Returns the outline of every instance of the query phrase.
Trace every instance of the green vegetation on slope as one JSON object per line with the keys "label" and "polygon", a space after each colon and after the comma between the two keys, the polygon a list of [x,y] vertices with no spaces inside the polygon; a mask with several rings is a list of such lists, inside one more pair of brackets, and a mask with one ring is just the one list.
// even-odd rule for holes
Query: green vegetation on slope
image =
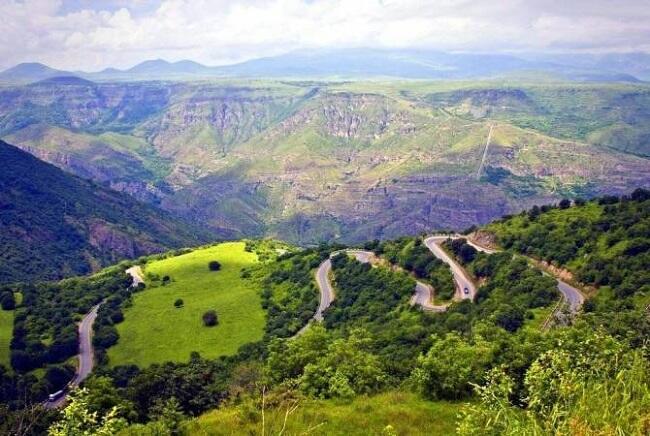
{"label": "green vegetation on slope", "polygon": [[10,344],[13,334],[14,310],[4,310],[0,309],[0,366],[10,367]]}
{"label": "green vegetation on slope", "polygon": [[[304,244],[330,240],[358,242],[376,238],[387,239],[437,228],[465,229],[548,199],[617,193],[650,183],[647,161],[648,145],[648,86],[561,83],[447,82],[364,82],[342,83],[235,81],[95,84],[91,93],[86,86],[67,86],[64,93],[54,83],[0,90],[7,103],[0,109],[0,134],[32,153],[78,175],[106,183],[229,237],[270,235]],[[481,176],[476,177],[491,125],[494,131]]]}
{"label": "green vegetation on slope", "polygon": [[[145,265],[147,289],[133,296],[133,305],[124,312],[124,321],[117,326],[120,338],[117,345],[108,350],[109,365],[135,364],[142,366],[168,361],[187,361],[194,350],[203,356],[211,358],[235,353],[240,346],[262,339],[264,324],[264,314],[260,302],[259,290],[253,281],[242,278],[242,270],[258,262],[255,253],[245,251],[245,242],[231,242],[195,250],[184,255],[151,262]],[[200,316],[209,309],[215,309],[219,318],[219,325],[211,328],[204,327]],[[222,266],[219,271],[210,271],[207,264],[216,259]],[[173,304],[178,297],[184,301],[183,307],[177,308]]]}
{"label": "green vegetation on slope", "polygon": [[[287,417],[285,430],[286,434],[339,435],[375,435],[390,434],[389,425],[397,435],[419,435],[423,434],[446,435],[455,433],[455,421],[459,410],[464,405],[457,403],[425,401],[412,393],[401,391],[391,391],[373,396],[360,396],[350,401],[301,399],[273,405],[265,411],[265,427],[268,434],[277,434],[283,428],[287,408],[298,407]],[[260,412],[247,404],[234,407],[229,407],[208,413],[183,425],[183,434],[194,435],[207,435],[260,434],[262,425]],[[123,433],[126,435],[137,434],[138,428]]]}
{"label": "green vegetation on slope", "polygon": [[0,160],[2,167],[0,174],[0,283],[53,279],[92,272],[102,266],[122,259],[165,250],[169,248],[195,244],[209,239],[209,233],[199,231],[150,206],[139,203],[125,194],[120,194],[66,173],[0,140]]}
{"label": "green vegetation on slope", "polygon": [[623,298],[638,294],[646,294],[650,292],[650,199],[650,191],[638,189],[628,197],[604,197],[599,200],[586,203],[580,202],[572,208],[570,202],[564,201],[557,207],[536,207],[525,213],[490,224],[486,229],[494,233],[500,246],[567,268],[574,273],[578,281],[605,289],[603,293],[613,292],[616,297]]}
{"label": "green vegetation on slope", "polygon": [[432,285],[434,289],[434,298],[437,302],[451,300],[455,291],[455,287],[452,274],[448,266],[433,255],[420,238],[402,238],[392,241],[374,241],[365,245],[365,249],[372,249],[376,255],[382,255],[392,264],[398,265],[408,271],[411,271],[417,278],[426,282]]}

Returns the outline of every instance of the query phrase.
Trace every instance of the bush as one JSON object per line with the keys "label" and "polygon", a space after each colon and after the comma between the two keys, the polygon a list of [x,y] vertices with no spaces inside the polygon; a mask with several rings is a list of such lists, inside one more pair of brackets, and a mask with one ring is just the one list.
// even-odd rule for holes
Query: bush
{"label": "bush", "polygon": [[174,307],[179,308],[183,307],[184,303],[184,301],[183,300],[179,298],[180,299],[176,299],[174,303]]}
{"label": "bush", "polygon": [[208,265],[210,271],[219,271],[221,268],[221,263],[215,260],[214,261],[210,261]]}
{"label": "bush", "polygon": [[14,296],[12,291],[6,291],[0,294],[0,307],[4,310],[13,310],[15,307],[15,301]]}
{"label": "bush", "polygon": [[206,312],[205,312],[202,317],[203,323],[206,327],[210,327],[215,326],[218,324],[218,318],[217,314],[215,310],[210,310]]}

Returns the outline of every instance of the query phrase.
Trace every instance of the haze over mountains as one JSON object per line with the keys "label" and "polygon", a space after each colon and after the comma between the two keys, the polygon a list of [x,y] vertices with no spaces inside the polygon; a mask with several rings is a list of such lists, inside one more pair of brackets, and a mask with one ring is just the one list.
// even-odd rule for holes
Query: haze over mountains
{"label": "haze over mountains", "polygon": [[517,75],[543,74],[548,78],[571,80],[635,82],[641,80],[650,80],[650,56],[644,53],[563,55],[535,54],[528,53],[516,55],[498,54],[452,53],[428,50],[348,49],[323,49],[308,51],[297,51],[278,56],[255,59],[234,65],[206,66],[190,60],[171,62],[159,59],[145,61],[125,70],[108,68],[98,72],[68,71],[57,70],[38,63],[24,63],[0,72],[0,82],[32,82],[58,76],[75,76],[96,81],[121,80],[146,80],[239,77],[360,78],[385,77],[416,79],[470,79]]}

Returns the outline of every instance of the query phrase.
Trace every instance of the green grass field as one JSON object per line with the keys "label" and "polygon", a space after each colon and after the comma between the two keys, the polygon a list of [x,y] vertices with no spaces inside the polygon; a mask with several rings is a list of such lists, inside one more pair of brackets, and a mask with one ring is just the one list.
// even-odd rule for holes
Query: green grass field
{"label": "green grass field", "polygon": [[0,365],[3,365],[8,368],[10,367],[10,344],[12,337],[13,329],[14,311],[6,311],[0,309]]}
{"label": "green grass field", "polygon": [[[289,415],[284,434],[291,435],[307,434],[312,435],[374,435],[391,434],[383,430],[390,424],[397,435],[447,435],[454,434],[457,414],[464,404],[456,403],[426,401],[412,393],[397,391],[369,397],[359,397],[349,402],[330,400],[305,400],[299,403],[295,412]],[[204,435],[262,434],[261,413],[242,410],[240,407],[230,407],[208,413],[187,423],[184,434]],[[265,434],[279,434],[285,418],[286,408],[268,409],[265,414]]]}
{"label": "green grass field", "polygon": [[[191,351],[196,351],[206,358],[232,354],[243,344],[261,339],[263,334],[264,316],[258,291],[253,282],[240,278],[240,270],[258,262],[256,254],[244,251],[244,242],[230,242],[194,251],[184,255],[151,262],[144,269],[148,288],[134,296],[133,306],[125,310],[125,320],[117,326],[120,337],[118,344],[108,350],[109,365],[134,364],[142,367],[165,361],[188,361]],[[216,327],[205,327],[202,322],[202,314],[211,308],[217,311],[219,323]],[[218,260],[223,267],[217,272],[208,271],[208,262]],[[179,298],[185,302],[183,308],[174,308],[174,301]],[[163,286],[160,279],[166,276],[171,277],[170,283]],[[159,279],[153,280],[156,275]]]}

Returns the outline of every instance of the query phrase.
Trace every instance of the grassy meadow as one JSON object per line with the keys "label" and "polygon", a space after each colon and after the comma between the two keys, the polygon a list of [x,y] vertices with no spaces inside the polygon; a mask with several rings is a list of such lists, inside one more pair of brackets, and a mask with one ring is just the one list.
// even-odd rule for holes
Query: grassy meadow
{"label": "grassy meadow", "polygon": [[[235,353],[241,345],[261,339],[263,334],[264,316],[258,291],[253,282],[241,278],[241,269],[250,266],[258,261],[256,254],[245,251],[245,242],[230,242],[196,250],[190,253],[149,263],[144,268],[147,288],[134,296],[132,307],[125,310],[125,320],[117,326],[120,337],[118,344],[108,350],[109,365],[135,364],[142,367],[166,361],[188,361],[191,352],[196,351],[208,359]],[[217,311],[219,323],[216,327],[204,327],[202,320],[202,313],[212,309]],[[221,264],[221,271],[210,271],[207,264],[214,259]],[[179,309],[173,304],[180,298],[185,303]],[[165,285],[163,279],[169,275],[169,280]]]}
{"label": "grassy meadow", "polygon": [[[422,399],[413,393],[395,391],[369,397],[361,396],[350,401],[336,400],[304,400],[298,403],[296,410],[288,416],[283,434],[292,435],[306,434],[313,435],[379,435],[385,434],[414,435],[428,434],[435,435],[449,435],[455,433],[456,417],[462,405],[458,403],[444,402],[433,402]],[[184,434],[205,435],[262,434],[261,412],[255,409],[249,410],[243,406],[215,410],[187,423]],[[285,418],[286,406],[265,411],[265,434],[280,434]],[[390,425],[396,433],[391,433],[385,428]]]}
{"label": "grassy meadow", "polygon": [[10,368],[10,344],[12,337],[13,330],[14,310],[6,311],[0,309],[0,365],[4,365],[5,367]]}

